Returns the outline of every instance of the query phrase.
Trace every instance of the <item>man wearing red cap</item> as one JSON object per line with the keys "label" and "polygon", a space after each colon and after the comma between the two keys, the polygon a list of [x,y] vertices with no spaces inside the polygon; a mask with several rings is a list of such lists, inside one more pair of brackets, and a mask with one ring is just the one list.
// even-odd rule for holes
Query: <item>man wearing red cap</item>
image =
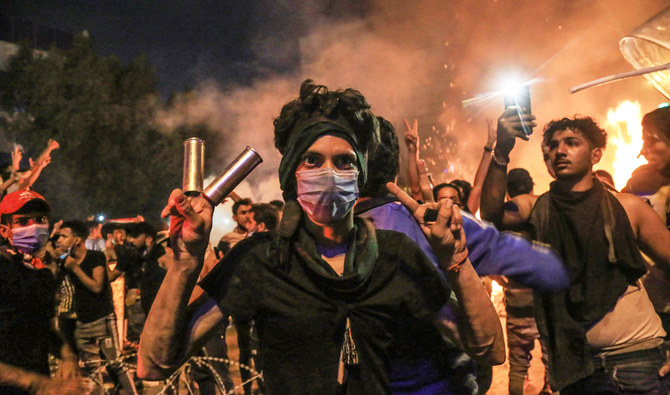
{"label": "man wearing red cap", "polygon": [[[55,282],[52,272],[34,255],[43,247],[49,236],[48,221],[49,205],[42,196],[32,191],[26,190],[7,194],[0,205],[0,394],[44,393],[75,394],[85,393],[84,382],[78,377],[77,356],[54,328]],[[58,373],[53,379],[49,377],[48,350],[57,341],[63,361]]]}

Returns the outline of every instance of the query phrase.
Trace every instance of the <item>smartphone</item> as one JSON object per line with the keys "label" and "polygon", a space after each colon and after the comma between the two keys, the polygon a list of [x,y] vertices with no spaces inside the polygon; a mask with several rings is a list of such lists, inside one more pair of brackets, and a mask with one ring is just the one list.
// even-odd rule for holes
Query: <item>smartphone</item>
{"label": "smartphone", "polygon": [[[520,114],[531,114],[531,106],[529,86],[525,85],[526,86],[521,87],[513,94],[506,95],[504,98],[505,109],[514,106],[518,108]],[[522,130],[524,134],[528,135],[532,134],[532,127],[523,126]]]}

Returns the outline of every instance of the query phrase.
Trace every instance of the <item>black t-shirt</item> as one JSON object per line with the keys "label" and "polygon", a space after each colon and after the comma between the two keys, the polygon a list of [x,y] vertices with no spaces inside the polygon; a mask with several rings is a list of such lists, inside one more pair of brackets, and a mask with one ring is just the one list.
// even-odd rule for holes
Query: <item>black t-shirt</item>
{"label": "black t-shirt", "polygon": [[148,314],[151,307],[162,282],[166,274],[166,269],[159,265],[158,259],[165,254],[165,249],[160,245],[154,245],[144,257],[144,262],[142,266],[140,280],[141,302],[144,312]]}
{"label": "black t-shirt", "polygon": [[[43,374],[49,374],[48,357],[49,343],[54,339],[50,324],[55,312],[55,288],[56,284],[52,274],[48,269],[37,270],[24,264],[19,256],[11,256],[4,252],[0,252],[0,362]],[[4,387],[0,386],[0,393],[15,393]]]}
{"label": "black t-shirt", "polygon": [[143,261],[140,251],[133,247],[129,247],[121,245],[116,245],[114,248],[117,255],[117,265],[115,269],[124,272],[124,274],[126,289],[135,289],[140,287],[139,283],[141,275],[141,269]]}
{"label": "black t-shirt", "polygon": [[91,322],[113,313],[112,291],[107,277],[106,268],[106,259],[104,254],[99,251],[93,251],[87,250],[84,260],[81,262],[80,267],[85,274],[92,278],[93,269],[100,266],[105,270],[102,292],[96,293],[89,290],[79,279],[75,274],[71,274],[70,277],[75,288],[74,297],[74,309],[77,315],[78,320],[85,323]]}
{"label": "black t-shirt", "polygon": [[199,285],[216,301],[222,311],[240,321],[254,319],[257,326],[262,357],[264,380],[268,394],[308,393],[313,394],[335,394],[338,390],[337,375],[346,317],[350,318],[352,335],[360,362],[349,370],[344,394],[377,394],[389,392],[390,353],[394,337],[398,335],[400,327],[410,324],[432,325],[435,314],[446,302],[450,291],[428,259],[409,238],[397,232],[376,230],[378,255],[371,272],[364,282],[352,288],[343,285],[346,279],[312,270],[296,247],[292,249],[288,268],[276,264],[273,238],[256,235],[237,244]]}

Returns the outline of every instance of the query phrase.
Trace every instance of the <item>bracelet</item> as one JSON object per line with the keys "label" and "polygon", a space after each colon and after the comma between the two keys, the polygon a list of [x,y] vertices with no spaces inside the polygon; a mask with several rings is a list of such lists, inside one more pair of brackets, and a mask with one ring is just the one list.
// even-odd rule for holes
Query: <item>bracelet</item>
{"label": "bracelet", "polygon": [[501,162],[494,153],[492,157],[492,162],[498,166],[501,167],[506,167],[509,163],[509,157],[505,162]]}
{"label": "bracelet", "polygon": [[484,151],[488,152],[492,152],[493,151],[493,147],[486,145],[484,147]]}
{"label": "bracelet", "polygon": [[465,253],[465,257],[459,262],[452,265],[446,269],[445,270],[445,271],[450,272],[455,272],[455,273],[459,272],[460,269],[463,264],[467,261],[469,255],[466,249]]}

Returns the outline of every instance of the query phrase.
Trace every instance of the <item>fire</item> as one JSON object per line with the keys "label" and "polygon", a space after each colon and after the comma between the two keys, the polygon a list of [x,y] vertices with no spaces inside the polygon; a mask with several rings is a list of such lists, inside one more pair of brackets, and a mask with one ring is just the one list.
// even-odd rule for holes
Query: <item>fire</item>
{"label": "fire", "polygon": [[610,157],[612,173],[616,187],[619,191],[625,186],[633,171],[638,167],[648,162],[645,159],[638,156],[642,148],[642,131],[641,122],[642,116],[640,103],[626,100],[620,103],[616,109],[609,109],[607,115],[607,124],[605,128],[608,133],[608,148],[605,152],[603,164],[606,168],[608,160]]}
{"label": "fire", "polygon": [[491,291],[490,298],[499,316],[505,315],[504,287],[497,282],[497,281],[493,280],[491,282]]}

